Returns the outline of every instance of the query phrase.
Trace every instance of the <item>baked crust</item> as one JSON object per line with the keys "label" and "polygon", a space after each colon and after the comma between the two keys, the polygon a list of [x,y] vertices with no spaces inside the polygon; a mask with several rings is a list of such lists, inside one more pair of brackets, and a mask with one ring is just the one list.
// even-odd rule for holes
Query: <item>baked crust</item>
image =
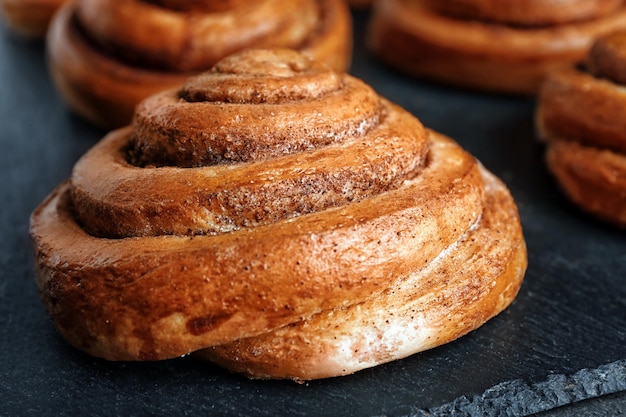
{"label": "baked crust", "polygon": [[368,35],[368,44],[375,54],[392,66],[409,74],[455,86],[494,92],[534,95],[547,73],[559,68],[568,67],[584,58],[593,40],[598,36],[626,26],[626,11],[623,6],[613,12],[587,20],[540,26],[528,26],[512,25],[505,22],[482,21],[447,15],[438,9],[452,7],[452,2],[436,2],[439,6],[427,0],[391,0],[376,3]]}
{"label": "baked crust", "polygon": [[522,2],[518,0],[427,0],[429,6],[447,15],[465,19],[484,21],[520,26],[544,26],[596,19],[618,11],[623,5],[623,0],[526,0]]}
{"label": "baked crust", "polygon": [[586,61],[586,66],[590,73],[594,74],[597,78],[607,78],[617,84],[626,84],[626,32],[621,31],[612,32],[602,37],[600,41],[595,42],[589,52],[589,55]]}
{"label": "baked crust", "polygon": [[[435,346],[473,330],[512,303],[526,269],[525,247],[517,209],[505,187],[454,141],[424,128],[417,118],[379,96],[360,80],[328,69],[291,50],[249,50],[227,57],[210,72],[193,79],[175,93],[165,92],[141,104],[134,126],[110,133],[77,163],[70,179],[62,184],[35,210],[31,218],[31,234],[35,243],[37,282],[43,302],[59,331],[71,344],[91,354],[112,360],[158,360],[209,349],[199,354],[252,377],[306,379],[343,375]],[[320,317],[346,317],[345,332],[354,334],[354,313],[368,306],[374,324],[363,331],[378,331],[377,311],[386,298],[396,308],[409,343],[387,348],[388,335],[370,351],[354,352],[354,364],[347,364],[335,350],[312,345],[306,361],[304,344],[296,351],[285,348],[291,337],[318,340]],[[152,116],[169,129],[177,128],[195,141],[190,153],[201,154],[200,143],[211,148],[211,135],[224,133],[235,148],[223,148],[217,160],[202,158],[186,167],[177,166],[175,154],[164,164],[151,160],[162,152],[142,152],[142,132],[160,131],[140,127]],[[283,354],[269,357],[257,364],[244,354],[239,362],[227,355],[234,349],[252,353],[257,342],[264,351],[277,335],[286,335]],[[428,323],[433,332],[431,340],[423,341],[422,320],[435,320],[442,313],[456,315],[453,327]],[[400,306],[413,296],[421,298],[422,312],[409,318]],[[196,111],[216,116],[186,119],[180,114]],[[274,132],[267,129],[267,120],[273,120]],[[244,134],[237,130],[237,124],[245,125]],[[457,269],[466,263],[467,275]],[[155,135],[148,142],[165,140]]]}
{"label": "baked crust", "polygon": [[97,125],[109,129],[127,125],[131,121],[135,106],[144,98],[163,90],[179,86],[190,76],[208,69],[220,59],[238,50],[255,47],[287,47],[296,49],[339,70],[346,70],[350,63],[352,46],[351,19],[347,5],[340,1],[328,0],[266,0],[258,2],[232,2],[208,1],[197,3],[201,9],[188,10],[167,2],[164,8],[156,2],[133,0],[86,0],[67,5],[58,13],[51,26],[48,43],[49,67],[58,90],[76,112]]}
{"label": "baked crust", "polygon": [[574,68],[553,72],[545,81],[540,92],[536,114],[538,136],[547,142],[547,165],[569,198],[584,210],[622,227],[626,226],[626,125],[624,114],[626,103],[622,81],[626,75],[619,70],[626,65],[624,51],[626,32],[616,32],[601,37],[594,44],[589,54],[586,68]]}
{"label": "baked crust", "polygon": [[[458,240],[421,268],[402,276],[382,292],[359,303],[317,314],[310,318],[255,337],[240,339],[230,343],[198,351],[196,355],[253,378],[289,378],[297,380],[306,380],[350,374],[359,370],[406,357],[451,341],[477,328],[506,308],[518,292],[527,262],[526,250],[514,201],[502,183],[480,166],[481,175],[486,189],[483,214]],[[433,147],[448,146],[448,140],[435,132],[430,132]]]}
{"label": "baked crust", "polygon": [[547,78],[541,90],[538,102],[538,126],[540,136],[545,139],[561,139],[574,140],[590,146],[612,149],[622,153],[626,152],[626,121],[624,117],[624,110],[626,106],[626,97],[622,86],[616,84],[605,78],[597,78],[586,71],[573,68],[559,71],[552,74]]}
{"label": "baked crust", "polygon": [[54,14],[67,0],[0,0],[0,14],[2,18],[6,23],[8,28],[18,34],[31,38],[43,38],[47,31],[50,20]]}
{"label": "baked crust", "polygon": [[547,163],[551,171],[570,200],[586,211],[603,220],[622,227],[626,227],[626,158],[623,154],[595,147],[583,146],[576,142],[565,141],[561,140],[553,143],[547,148]]}

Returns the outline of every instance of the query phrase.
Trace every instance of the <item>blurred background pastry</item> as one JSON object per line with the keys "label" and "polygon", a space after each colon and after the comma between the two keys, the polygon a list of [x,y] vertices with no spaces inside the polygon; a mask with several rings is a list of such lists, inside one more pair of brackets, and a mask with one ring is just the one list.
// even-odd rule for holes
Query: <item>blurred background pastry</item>
{"label": "blurred background pastry", "polygon": [[601,36],[594,44],[585,63],[581,65],[551,73],[542,86],[538,100],[536,119],[539,137],[546,141],[548,166],[568,198],[584,210],[611,223],[626,227],[626,98],[624,92],[626,85],[626,30]]}
{"label": "blurred background pastry", "polygon": [[11,31],[30,38],[43,38],[47,31],[49,23],[53,15],[67,0],[0,0],[0,13],[3,20]]}
{"label": "blurred background pastry", "polygon": [[622,0],[530,0],[526,1],[512,0],[379,0],[374,3],[372,20],[368,37],[370,48],[378,57],[392,66],[408,74],[458,87],[500,93],[534,95],[545,75],[555,69],[569,66],[583,59],[594,39],[602,34],[626,27],[626,10]]}
{"label": "blurred background pastry", "polygon": [[346,70],[350,64],[352,43],[351,18],[347,4],[340,0],[291,0],[233,1],[206,0],[202,1],[78,0],[63,7],[52,22],[48,38],[49,67],[58,90],[76,112],[99,126],[107,128],[118,127],[129,123],[135,106],[141,99],[162,90],[179,86],[191,75],[207,70],[220,59],[239,50],[252,47],[286,47],[296,49],[339,70]]}

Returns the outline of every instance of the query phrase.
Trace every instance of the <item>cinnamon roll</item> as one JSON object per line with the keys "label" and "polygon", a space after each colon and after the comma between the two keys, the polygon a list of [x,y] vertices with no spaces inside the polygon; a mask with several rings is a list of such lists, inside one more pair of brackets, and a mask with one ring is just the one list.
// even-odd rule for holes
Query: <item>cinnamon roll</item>
{"label": "cinnamon roll", "polygon": [[424,127],[417,118],[376,94],[367,84],[289,49],[246,50],[221,60],[210,71],[189,79],[181,88],[162,92],[141,102],[131,126],[111,132],[77,162],[69,179],[57,187],[31,215],[31,230],[36,256],[37,283],[44,304],[59,332],[72,344],[90,354],[112,360],[158,360],[192,353],[254,378],[282,378],[300,381],[348,374],[446,343],[482,325],[514,301],[526,269],[526,249],[516,205],[506,187],[454,141]]}
{"label": "cinnamon roll", "polygon": [[58,90],[76,112],[97,125],[107,128],[120,127],[130,123],[136,105],[144,98],[162,90],[178,87],[191,75],[207,70],[221,58],[245,48],[282,47],[296,49],[339,70],[347,70],[351,56],[351,18],[348,7],[342,0],[266,0],[253,2],[204,0],[200,1],[78,0],[63,8],[54,20],[49,33],[48,45],[49,67]]}
{"label": "cinnamon roll", "polygon": [[425,0],[428,5],[441,13],[463,19],[492,22],[515,26],[533,26],[537,27],[570,23],[601,18],[617,11],[622,7],[623,0],[525,0],[521,2],[517,0]]}
{"label": "cinnamon roll", "polygon": [[602,34],[626,27],[626,9],[622,0],[533,0],[521,2],[514,0],[386,0],[376,2],[368,35],[368,44],[375,54],[386,63],[408,74],[460,87],[500,93],[534,95],[546,74],[556,69],[567,67],[583,59],[594,39]]}
{"label": "cinnamon roll", "polygon": [[49,23],[55,12],[68,0],[0,0],[0,14],[2,19],[10,30],[21,35],[32,38],[43,38],[47,31]]}
{"label": "cinnamon roll", "polygon": [[624,115],[626,100],[624,93],[626,86],[626,32],[620,31],[603,36],[595,42],[584,65],[556,72],[548,77],[542,87],[539,97],[536,117],[538,134],[547,144],[547,164],[568,197],[585,211],[622,227],[626,227],[626,122]]}

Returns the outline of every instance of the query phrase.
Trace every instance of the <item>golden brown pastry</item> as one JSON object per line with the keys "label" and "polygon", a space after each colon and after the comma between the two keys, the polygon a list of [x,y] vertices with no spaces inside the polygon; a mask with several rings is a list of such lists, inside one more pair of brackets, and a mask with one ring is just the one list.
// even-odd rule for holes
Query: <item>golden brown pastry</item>
{"label": "golden brown pastry", "polygon": [[208,0],[196,1],[78,0],[63,8],[53,21],[48,40],[49,67],[58,90],[76,112],[98,125],[107,128],[118,127],[129,124],[136,104],[144,98],[162,90],[180,86],[189,76],[207,70],[220,59],[236,51],[251,47],[283,47],[296,49],[339,70],[347,70],[351,56],[351,19],[348,7],[342,0],[291,0],[233,1]]}
{"label": "golden brown pastry", "polygon": [[212,70],[190,79],[182,88],[159,93],[140,103],[132,126],[111,132],[76,163],[70,179],[59,186],[33,213],[30,226],[36,253],[37,281],[42,300],[60,333],[77,348],[109,360],[157,360],[193,353],[255,378],[284,378],[306,380],[347,374],[448,342],[476,328],[508,306],[516,296],[526,268],[526,251],[517,209],[506,187],[454,141],[424,127],[415,117],[381,97],[361,81],[290,50],[245,50],[220,61]]}
{"label": "golden brown pastry", "polygon": [[455,86],[501,93],[535,95],[546,73],[559,68],[567,67],[583,59],[594,38],[602,34],[626,27],[626,9],[622,0],[531,0],[527,1],[511,0],[381,0],[375,4],[367,41],[375,54],[388,64],[409,74]]}
{"label": "golden brown pastry", "polygon": [[21,35],[33,38],[44,38],[50,21],[53,15],[67,0],[0,0],[0,14],[9,29]]}
{"label": "golden brown pastry", "polygon": [[626,226],[626,120],[625,116],[626,104],[626,32],[615,32],[599,38],[592,47],[585,65],[556,72],[549,76],[542,87],[539,97],[537,112],[538,135],[547,142],[547,164],[569,198],[583,209],[601,218],[621,226]]}
{"label": "golden brown pastry", "polygon": [[606,16],[619,10],[622,6],[623,0],[486,0],[425,0],[427,4],[439,12],[462,19],[478,20],[517,26],[532,26],[539,27],[580,21],[591,20]]}

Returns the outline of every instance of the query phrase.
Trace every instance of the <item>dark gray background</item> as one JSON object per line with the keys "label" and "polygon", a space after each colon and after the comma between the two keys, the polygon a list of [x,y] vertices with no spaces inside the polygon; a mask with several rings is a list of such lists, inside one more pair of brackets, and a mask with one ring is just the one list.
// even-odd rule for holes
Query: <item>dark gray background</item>
{"label": "dark gray background", "polygon": [[450,344],[402,360],[344,377],[299,384],[283,381],[251,381],[190,358],[153,363],[111,363],[88,356],[68,346],[55,332],[39,301],[33,277],[31,244],[28,235],[29,212],[61,181],[68,176],[75,161],[104,134],[73,115],[55,93],[45,68],[44,49],[42,42],[26,42],[10,35],[0,25],[0,231],[0,403],[0,415],[225,415],[317,415],[522,415],[551,409],[545,415],[618,415],[626,406],[626,233],[586,217],[564,199],[543,165],[543,148],[533,134],[534,100],[461,91],[410,79],[378,63],[365,49],[363,37],[367,14],[356,14],[353,73],[372,85],[378,92],[415,114],[427,125],[453,137],[507,183],[518,204],[529,251],[529,268],[519,296],[509,309],[473,333]]}

